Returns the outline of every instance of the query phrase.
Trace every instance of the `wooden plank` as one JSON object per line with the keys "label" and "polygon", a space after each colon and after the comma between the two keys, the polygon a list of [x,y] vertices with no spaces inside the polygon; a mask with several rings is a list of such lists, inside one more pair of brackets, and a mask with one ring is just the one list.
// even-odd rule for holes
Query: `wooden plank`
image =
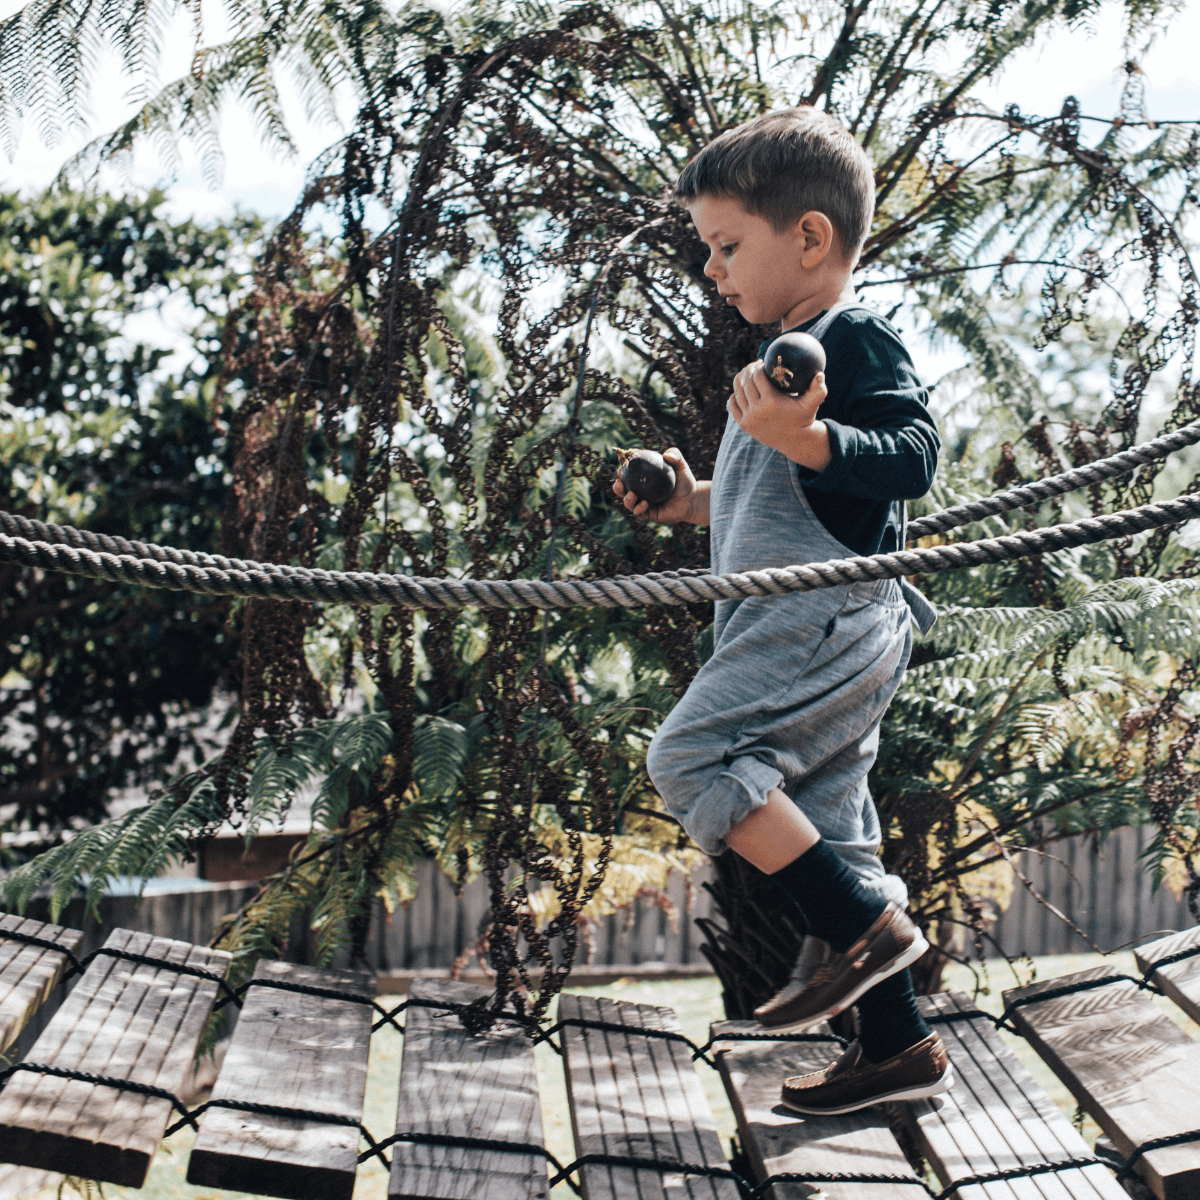
{"label": "wooden plank", "polygon": [[659,947],[665,944],[665,931],[667,923],[664,911],[647,897],[640,897],[635,901],[636,923],[635,943],[633,950],[633,962],[663,962],[663,950]]}
{"label": "wooden plank", "polygon": [[[956,1075],[952,1090],[943,1097],[904,1105],[901,1111],[918,1145],[944,1186],[967,1176],[1091,1156],[1086,1142],[1021,1064],[985,1014],[974,1020],[935,1022]],[[1098,1165],[963,1188],[964,1200],[974,1196],[1028,1200],[1039,1196],[1051,1200],[1127,1200],[1126,1193],[1106,1167]],[[954,1013],[977,1011],[976,1006],[960,991],[919,998],[920,1009],[927,1020]]]}
{"label": "wooden plank", "polygon": [[455,894],[453,884],[447,875],[436,866],[431,873],[430,888],[433,905],[433,939],[431,965],[455,961],[461,949],[458,943],[458,927],[460,916],[459,897]]}
{"label": "wooden plank", "polygon": [[[367,1075],[373,1009],[367,1004],[252,987],[247,993],[212,1099],[244,1100],[335,1114],[361,1120]],[[189,1183],[294,1200],[319,1196],[327,1200],[350,1200],[354,1187],[360,1136],[357,1128],[294,1118],[265,1116],[219,1108],[208,1110],[202,1117],[186,1176]],[[260,959],[251,978],[345,991],[370,1001],[374,994],[374,976],[365,973],[314,968]]]}
{"label": "wooden plank", "polygon": [[[32,1016],[57,985],[68,968],[70,960],[66,954],[0,936],[0,1054],[8,1050]],[[4,913],[0,918],[0,933],[11,931],[60,943],[67,952],[79,955],[83,942],[83,932]]]}
{"label": "wooden plank", "polygon": [[607,966],[613,964],[614,922],[616,918],[610,915],[590,921],[592,949],[588,964],[592,966]]}
{"label": "wooden plank", "polygon": [[[926,1200],[927,1194],[899,1147],[879,1106],[840,1116],[800,1115],[782,1106],[779,1095],[784,1078],[819,1070],[835,1059],[842,1050],[837,1042],[741,1041],[747,1033],[762,1034],[762,1025],[753,1021],[725,1021],[712,1025],[713,1052],[737,1121],[741,1143],[759,1184],[769,1175],[788,1172],[882,1174],[912,1178],[912,1184],[855,1182],[819,1184],[819,1191],[830,1200]],[[801,1200],[818,1190],[817,1184],[796,1182],[773,1185],[767,1194],[772,1200]],[[829,1034],[827,1024],[809,1032]]]}
{"label": "wooden plank", "polygon": [[63,1183],[65,1177],[56,1173],[0,1163],[0,1200],[28,1200],[45,1189]]}
{"label": "wooden plank", "polygon": [[1146,945],[1135,951],[1135,958],[1141,971],[1146,974],[1160,961],[1181,952],[1193,951],[1193,956],[1155,970],[1153,980],[1175,1003],[1195,1021],[1200,1022],[1200,927],[1195,927]]}
{"label": "wooden plank", "polygon": [[407,938],[405,958],[401,965],[412,970],[450,964],[436,962],[433,947],[436,936],[434,928],[434,895],[436,865],[433,859],[421,860],[417,867],[417,884],[415,896],[404,908]]}
{"label": "wooden plank", "polygon": [[[184,1082],[219,988],[215,982],[101,955],[93,962],[29,1053],[29,1061],[127,1079],[177,1092]],[[78,1081],[20,1072],[13,1076],[0,1094],[0,1160],[128,1186],[143,1186],[152,1159],[173,1111],[169,1101]],[[115,929],[105,945],[225,974],[230,960],[228,953]]]}
{"label": "wooden plank", "polygon": [[[569,1099],[577,1155],[597,1153],[657,1158],[720,1167],[728,1166],[702,1085],[691,1062],[691,1051],[681,1042],[641,1036],[641,1029],[681,1032],[673,1010],[579,995],[562,995],[559,1004],[559,1018],[610,1022],[625,1027],[629,1032],[564,1028],[562,1038]],[[580,1169],[584,1200],[737,1200],[738,1193],[732,1180],[654,1170],[591,1164]]]}
{"label": "wooden plank", "polygon": [[1096,928],[1095,939],[1101,946],[1110,947],[1122,944],[1119,934],[1119,921],[1123,906],[1120,902],[1121,897],[1120,874],[1121,850],[1120,831],[1115,831],[1106,838],[1099,855],[1099,877],[1095,886],[1099,918]]}
{"label": "wooden plank", "polygon": [[[1012,1015],[1016,1026],[1127,1158],[1141,1142],[1188,1131],[1200,1127],[1200,1047],[1130,982],[1119,980],[1108,985],[1016,1008]],[[1200,1141],[1148,1152],[1135,1166],[1160,1200],[1194,1200],[1200,1196]],[[1106,966],[1004,992],[1005,1003],[1077,982],[1114,977],[1117,973]]]}
{"label": "wooden plank", "polygon": [[[520,1027],[502,1024],[483,1034],[469,1035],[453,1012],[414,1007],[407,1009],[396,1131],[488,1138],[543,1146],[540,1102],[532,1042]],[[546,1161],[541,1155],[400,1143],[394,1145],[388,1195],[390,1200],[545,1200],[548,1196]],[[414,980],[410,997],[456,1006],[490,995],[490,989],[450,981]]]}
{"label": "wooden plank", "polygon": [[675,911],[675,923],[665,919],[663,930],[664,939],[662,959],[666,964],[677,964],[686,962],[689,948],[690,916],[688,909],[689,888],[687,876],[679,869],[672,869],[668,876],[666,894]]}

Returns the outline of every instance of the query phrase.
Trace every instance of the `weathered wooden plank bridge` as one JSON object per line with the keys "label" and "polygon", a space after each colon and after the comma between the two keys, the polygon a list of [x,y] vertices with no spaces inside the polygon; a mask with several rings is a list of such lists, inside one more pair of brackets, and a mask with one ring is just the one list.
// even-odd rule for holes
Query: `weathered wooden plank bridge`
{"label": "weathered wooden plank bridge", "polygon": [[[83,974],[24,1062],[0,1071],[0,1162],[140,1187],[173,1116],[198,1126],[188,1181],[266,1196],[351,1200],[359,1161],[391,1147],[389,1200],[545,1200],[558,1177],[590,1200],[794,1200],[818,1194],[837,1200],[1037,1200],[1116,1200],[1129,1192],[1171,1200],[1200,1200],[1200,1047],[1152,1001],[1138,982],[1104,967],[1004,993],[1007,1017],[1094,1118],[1128,1165],[1120,1174],[1101,1161],[1020,1063],[989,1017],[958,992],[923,998],[924,1015],[939,1026],[955,1069],[956,1084],[945,1097],[835,1117],[799,1117],[777,1101],[782,1077],[821,1068],[840,1046],[828,1027],[773,1038],[749,1022],[719,1022],[706,1049],[688,1044],[671,1009],[570,995],[560,998],[558,1035],[578,1159],[564,1173],[544,1149],[533,1039],[517,1019],[474,1034],[459,1014],[489,994],[481,988],[444,981],[418,981],[407,1000],[396,1134],[377,1145],[361,1126],[370,1036],[379,1008],[371,975],[261,961],[240,997],[241,1014],[211,1101],[190,1114],[175,1098],[218,996],[233,997],[223,982],[229,956],[188,944],[117,929],[104,949],[80,963],[78,931],[0,916],[0,1039],[8,1046],[65,973]],[[1200,928],[1140,949],[1143,977],[1195,1019],[1200,1014]],[[726,1159],[694,1061],[702,1053],[719,1070],[735,1114],[746,1164],[736,1173]],[[917,1174],[895,1134],[922,1154],[938,1184]]]}

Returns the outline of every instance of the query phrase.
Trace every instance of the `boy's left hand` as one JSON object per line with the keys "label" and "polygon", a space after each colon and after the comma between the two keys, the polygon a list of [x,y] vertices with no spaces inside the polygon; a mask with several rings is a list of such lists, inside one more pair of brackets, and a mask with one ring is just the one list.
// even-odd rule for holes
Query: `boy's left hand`
{"label": "boy's left hand", "polygon": [[735,377],[732,394],[728,403],[728,410],[740,427],[752,437],[776,449],[782,436],[813,426],[818,409],[828,395],[823,372],[817,373],[805,394],[798,397],[787,395],[776,388],[765,373],[762,359],[743,368]]}

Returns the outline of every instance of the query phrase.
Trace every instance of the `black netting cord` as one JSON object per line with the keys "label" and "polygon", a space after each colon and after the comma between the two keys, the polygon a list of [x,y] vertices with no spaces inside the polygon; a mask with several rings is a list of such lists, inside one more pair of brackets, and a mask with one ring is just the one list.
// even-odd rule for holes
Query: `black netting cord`
{"label": "black netting cord", "polygon": [[[916,1176],[878,1173],[778,1173],[753,1185],[728,1166],[688,1163],[668,1158],[599,1154],[582,1155],[566,1166],[541,1145],[493,1139],[411,1131],[399,1132],[378,1142],[361,1122],[347,1115],[228,1099],[213,1099],[190,1111],[179,1098],[166,1090],[133,1081],[37,1063],[19,1063],[0,1071],[0,1087],[19,1070],[83,1082],[167,1100],[182,1117],[163,1134],[168,1137],[187,1125],[198,1129],[198,1117],[210,1109],[217,1108],[357,1128],[371,1148],[359,1155],[359,1163],[376,1156],[389,1169],[391,1165],[383,1150],[397,1143],[486,1150],[540,1157],[556,1169],[547,1186],[565,1182],[577,1192],[581,1190],[570,1174],[589,1164],[661,1171],[733,1181],[755,1200],[775,1184],[789,1182],[837,1183],[866,1182],[922,1187],[933,1200],[946,1200],[958,1190],[970,1186],[1100,1165],[1112,1167],[1106,1160],[1092,1156],[1020,1166],[957,1179],[938,1192]],[[1137,1147],[1120,1173],[1128,1174],[1139,1156],[1153,1149],[1200,1139],[1200,1131],[1154,1140]]]}
{"label": "black netting cord", "polygon": [[1152,963],[1144,974],[1143,979],[1148,981],[1156,971],[1163,967],[1168,966],[1193,957],[1200,956],[1200,944],[1188,949],[1182,950],[1158,960]]}
{"label": "black netting cord", "polygon": [[[0,939],[8,939],[61,953],[71,965],[60,981],[65,982],[76,975],[81,975],[96,957],[105,956],[204,979],[216,983],[224,993],[214,1006],[215,1012],[231,1003],[240,1009],[246,992],[252,987],[261,987],[370,1006],[382,1015],[372,1026],[372,1033],[389,1023],[403,1035],[404,1029],[394,1018],[408,1007],[432,1008],[455,1014],[466,1013],[470,1007],[408,998],[388,1011],[372,997],[338,989],[325,988],[279,980],[252,979],[235,990],[222,976],[203,968],[176,963],[162,958],[105,947],[100,948],[81,959],[60,942],[17,931],[0,929]],[[515,1013],[510,1018],[519,1022]]]}
{"label": "black netting cord", "polygon": [[226,993],[219,1006],[232,1001],[240,1006],[240,998],[222,976],[203,968],[169,961],[158,957],[142,955],[109,947],[101,947],[81,959],[62,943],[17,931],[0,929],[0,937],[51,950],[63,954],[70,964],[70,968],[59,982],[64,982],[77,974],[82,974],[97,957],[104,956],[167,970],[171,972],[201,978],[217,984]]}
{"label": "black netting cord", "polygon": [[[938,1192],[916,1176],[878,1173],[778,1173],[753,1186],[730,1167],[687,1163],[671,1159],[599,1154],[583,1155],[566,1166],[542,1146],[503,1140],[411,1131],[397,1133],[378,1142],[361,1121],[346,1115],[229,1099],[212,1099],[191,1110],[172,1092],[148,1084],[41,1063],[21,1062],[0,1070],[0,1089],[16,1072],[28,1072],[88,1083],[166,1100],[182,1117],[164,1132],[167,1138],[186,1125],[198,1130],[198,1117],[211,1107],[357,1128],[371,1148],[359,1155],[359,1163],[375,1156],[390,1169],[384,1149],[399,1142],[540,1156],[556,1170],[548,1185],[566,1182],[577,1194],[581,1189],[570,1176],[585,1164],[655,1170],[731,1180],[754,1200],[776,1183],[886,1183],[922,1187],[933,1200],[946,1200],[964,1187],[1100,1165],[1115,1169],[1109,1160],[1091,1156],[1026,1165],[959,1178]],[[231,1002],[241,1007],[245,992],[256,986],[371,1006],[384,1015],[372,1025],[372,1033],[388,1022],[403,1035],[395,1016],[410,1007],[422,1007],[457,1016],[471,1030],[473,1007],[409,997],[388,1011],[375,1000],[355,993],[281,981],[253,979],[235,991],[216,973],[144,955],[104,947],[81,959],[59,942],[9,930],[0,930],[0,937],[60,952],[72,963],[63,980],[83,971],[100,954],[218,983],[226,993],[215,1009]],[[515,1013],[511,1023],[523,1028],[535,1044],[545,1041],[561,1054],[551,1035],[566,1028],[614,1032],[682,1043],[692,1049],[692,1058],[714,1064],[707,1052],[716,1042],[735,1040],[847,1043],[835,1034],[765,1032],[712,1038],[701,1047],[679,1032],[636,1028],[612,1022],[567,1018],[544,1030],[534,1030]],[[926,1018],[930,1025],[982,1019],[1017,1033],[1007,1018],[1018,1008],[1123,981],[1133,982],[1138,988],[1160,992],[1148,982],[1158,968],[1200,955],[1200,945],[1156,961],[1142,976],[1115,975],[1054,988],[1010,1002],[998,1018],[980,1009],[934,1014]],[[1157,1149],[1200,1140],[1200,1129],[1148,1140],[1136,1146],[1117,1174],[1119,1180],[1131,1175],[1139,1158]]]}
{"label": "black netting cord", "polygon": [[990,1018],[998,1027],[1002,1026],[1019,1033],[1009,1022],[1010,1015],[1020,1008],[1050,1000],[1107,986],[1120,982],[1131,982],[1138,988],[1161,995],[1161,990],[1149,982],[1150,971],[1147,976],[1140,977],[1118,974],[1064,985],[1031,995],[1020,997],[1008,1003],[999,1018]]}
{"label": "black netting cord", "polygon": [[1152,963],[1141,977],[1119,974],[1064,985],[1010,1001],[998,1018],[982,1010],[940,1013],[926,1018],[928,1024],[947,1023],[982,1018],[999,1027],[1020,1036],[1020,1032],[1010,1021],[1011,1014],[1018,1009],[1033,1004],[1107,986],[1122,981],[1132,983],[1139,989],[1162,995],[1163,991],[1150,981],[1160,968],[1200,955],[1200,944],[1165,957]]}
{"label": "black netting cord", "polygon": [[1195,1141],[1200,1141],[1200,1129],[1195,1129],[1187,1132],[1151,1139],[1138,1145],[1125,1161],[1125,1165],[1118,1170],[1117,1175],[1118,1180],[1123,1180],[1131,1175],[1134,1171],[1137,1161],[1146,1154],[1156,1150]]}
{"label": "black netting cord", "polygon": [[561,1055],[561,1046],[551,1041],[551,1036],[565,1028],[574,1028],[622,1033],[631,1033],[648,1038],[682,1043],[692,1050],[692,1060],[702,1060],[712,1067],[716,1064],[707,1052],[716,1042],[733,1040],[740,1041],[779,1041],[817,1043],[835,1043],[844,1048],[848,1045],[847,1040],[835,1034],[789,1033],[773,1033],[767,1032],[737,1035],[733,1038],[721,1036],[712,1037],[700,1047],[680,1032],[635,1028],[618,1023],[580,1018],[569,1018],[560,1021],[543,1032],[539,1033],[533,1038],[535,1045],[546,1040]]}

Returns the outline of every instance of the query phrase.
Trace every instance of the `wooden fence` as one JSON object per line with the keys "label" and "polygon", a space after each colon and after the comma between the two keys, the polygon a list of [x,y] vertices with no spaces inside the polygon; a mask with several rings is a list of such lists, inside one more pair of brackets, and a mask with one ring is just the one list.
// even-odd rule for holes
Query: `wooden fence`
{"label": "wooden fence", "polygon": [[[1024,852],[1016,857],[1018,867],[1042,897],[1061,911],[1103,951],[1113,950],[1160,930],[1183,930],[1197,924],[1188,913],[1186,901],[1162,887],[1155,893],[1138,857],[1153,841],[1154,829],[1127,827],[1112,832],[1101,846],[1092,837],[1074,837],[1049,846],[1044,854]],[[1017,879],[1012,901],[996,923],[992,934],[1008,953],[1037,955],[1088,951],[1088,942],[1053,915]]]}
{"label": "wooden fence", "polygon": [[[450,966],[481,934],[488,915],[487,884],[481,877],[465,887],[461,898],[456,898],[450,881],[428,861],[420,870],[418,895],[407,908],[394,913],[389,921],[376,918],[373,928],[370,954],[378,970],[408,970]],[[599,966],[659,962],[672,965],[704,963],[694,919],[711,914],[711,898],[701,885],[709,873],[705,868],[689,881],[673,872],[666,893],[674,912],[674,922],[665,910],[648,899],[640,899],[624,911],[594,924],[585,936],[592,945],[584,946],[577,958]]]}

